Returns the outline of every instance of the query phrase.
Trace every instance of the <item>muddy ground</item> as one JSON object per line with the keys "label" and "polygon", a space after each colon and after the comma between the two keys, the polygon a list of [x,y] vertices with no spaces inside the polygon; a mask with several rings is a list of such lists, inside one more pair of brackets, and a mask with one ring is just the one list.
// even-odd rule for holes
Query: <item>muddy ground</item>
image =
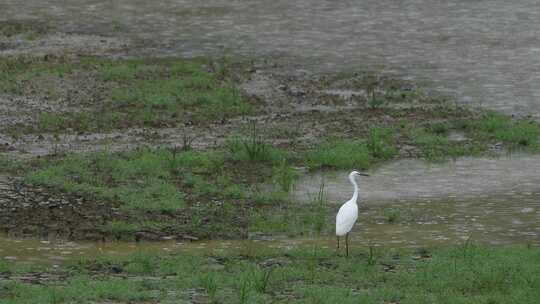
{"label": "muddy ground", "polygon": [[[0,151],[10,156],[29,158],[72,152],[89,152],[106,149],[112,151],[130,150],[143,145],[168,147],[181,146],[188,135],[193,149],[204,149],[219,146],[225,138],[246,128],[249,122],[257,123],[262,132],[268,134],[276,145],[286,147],[297,143],[302,145],[332,134],[361,134],[371,126],[394,122],[400,119],[418,121],[437,114],[442,121],[447,116],[474,116],[474,112],[460,112],[455,102],[442,106],[447,113],[433,113],[446,99],[429,96],[419,90],[413,83],[399,79],[365,72],[320,74],[284,72],[285,66],[270,60],[246,61],[240,58],[232,58],[239,61],[231,66],[232,73],[237,75],[239,87],[257,109],[255,113],[234,118],[195,123],[187,121],[175,126],[143,127],[125,127],[120,130],[108,130],[101,132],[63,128],[58,132],[34,130],[42,113],[81,113],[93,109],[104,97],[105,85],[95,79],[95,75],[78,73],[58,79],[46,76],[22,84],[23,90],[17,95],[0,93],[0,120],[2,124],[0,132]],[[79,56],[83,58],[88,54],[65,50],[62,59],[76,61]],[[389,99],[384,109],[371,105],[372,96]],[[404,149],[403,153],[415,153]],[[41,54],[37,60],[43,60]]]}
{"label": "muddy ground", "polygon": [[[78,75],[52,83],[61,90],[59,99],[42,95],[38,84],[36,93],[23,96],[4,95],[2,107],[5,111],[0,116],[4,125],[0,137],[3,155],[13,160],[38,161],[43,158],[55,159],[71,153],[86,153],[98,151],[119,152],[150,146],[155,148],[182,149],[189,139],[189,148],[201,151],[220,147],[231,135],[244,132],[249,129],[252,123],[256,123],[260,131],[273,146],[288,149],[302,150],[321,139],[334,135],[360,137],[371,127],[401,121],[445,120],[447,114],[453,117],[463,114],[456,108],[450,109],[448,113],[435,114],[431,109],[440,106],[440,101],[421,94],[412,99],[399,97],[387,109],[373,108],[368,105],[369,97],[365,87],[365,82],[378,81],[377,94],[383,95],[389,92],[414,92],[415,88],[411,83],[383,77],[374,78],[370,75],[287,75],[275,73],[275,65],[266,63],[249,65],[241,71],[243,79],[239,86],[257,107],[257,112],[251,115],[208,123],[189,123],[173,127],[133,127],[103,132],[79,131],[65,128],[58,132],[45,132],[31,129],[38,124],[39,113],[59,113],[85,111],[85,107],[92,107],[87,100],[99,100],[101,96],[98,84],[93,84],[93,78]],[[2,175],[3,194],[0,198],[0,206],[3,210],[0,225],[7,234],[16,237],[39,236],[46,239],[109,240],[116,238],[115,233],[103,230],[101,226],[111,221],[122,221],[130,218],[129,214],[122,211],[112,202],[106,202],[74,195],[65,195],[56,190],[33,186],[9,175]],[[169,229],[145,230],[137,231],[135,239],[155,240],[172,238],[193,240],[202,237],[210,237],[185,228],[182,223],[189,223],[190,213],[176,213],[171,215],[146,214],[144,219],[178,223]],[[233,231],[214,232],[211,237],[247,237],[245,218],[236,218]],[[403,141],[399,150],[401,157],[417,157],[420,151]],[[465,115],[475,116],[474,111]]]}
{"label": "muddy ground", "polygon": [[537,3],[530,0],[511,3],[502,0],[473,2],[458,0],[437,3],[421,0],[415,0],[396,3],[392,1],[367,1],[363,2],[295,1],[254,2],[250,1],[163,1],[158,4],[145,1],[124,0],[115,2],[78,0],[69,2],[54,0],[43,1],[35,0],[27,1],[7,0],[0,4],[0,20],[30,20],[55,29],[50,34],[26,43],[15,39],[0,41],[0,50],[3,54],[59,52],[66,49],[98,54],[119,55],[112,50],[123,50],[123,55],[146,56],[219,56],[224,52],[253,58],[270,57],[287,62],[286,71],[339,72],[345,70],[369,70],[393,74],[409,78],[433,91],[445,93],[469,105],[480,105],[509,113],[538,116],[540,112],[538,101],[540,92],[536,85],[540,76],[538,69],[540,42],[536,34],[540,27]]}
{"label": "muddy ground", "polygon": [[[0,151],[5,156],[32,161],[41,158],[60,157],[66,154],[104,150],[114,152],[130,150],[143,146],[175,148],[184,146],[188,135],[191,149],[203,150],[219,147],[232,134],[246,130],[254,120],[272,145],[285,149],[303,150],[320,139],[338,135],[353,138],[362,137],[370,127],[397,124],[401,121],[419,123],[444,121],[449,118],[475,119],[480,111],[460,108],[461,101],[480,100],[487,94],[494,97],[488,108],[535,116],[535,107],[528,104],[538,93],[532,89],[526,98],[510,98],[516,94],[512,89],[480,91],[465,87],[473,83],[476,87],[493,88],[513,73],[501,74],[501,65],[478,65],[462,74],[472,61],[483,62],[474,56],[485,53],[486,46],[496,51],[503,34],[487,40],[441,33],[450,31],[451,19],[437,28],[440,33],[424,32],[429,25],[419,25],[418,20],[436,21],[421,15],[412,15],[392,25],[388,22],[368,22],[370,30],[355,30],[353,23],[365,12],[363,7],[351,11],[342,4],[316,4],[293,10],[300,15],[278,21],[273,14],[292,5],[278,2],[263,14],[259,4],[248,5],[240,1],[221,6],[208,5],[186,10],[182,6],[194,7],[187,3],[181,4],[174,16],[153,22],[165,14],[165,4],[155,14],[145,15],[139,12],[150,4],[138,3],[92,4],[79,16],[80,3],[56,5],[28,1],[21,5],[9,2],[1,8],[15,17],[1,20],[0,55],[4,58],[26,57],[44,61],[66,58],[75,61],[86,56],[106,58],[212,55],[216,61],[231,58],[239,87],[256,110],[249,115],[202,123],[184,122],[178,125],[155,127],[130,127],[99,132],[63,129],[58,132],[44,132],[33,129],[40,113],[85,112],[101,99],[104,87],[89,74],[77,73],[61,78],[40,77],[22,84],[22,94],[0,93]],[[2,181],[5,193],[0,202],[4,211],[2,225],[5,231],[15,236],[39,235],[52,238],[95,239],[115,237],[91,225],[96,222],[125,219],[128,215],[121,213],[113,203],[94,200],[84,204],[88,210],[79,208],[82,197],[67,197],[53,190],[32,187],[4,174]],[[155,240],[172,234],[179,238],[193,238],[189,231],[174,229],[170,231],[140,231],[138,238]],[[418,148],[404,140],[398,142],[398,158],[413,158],[421,156]],[[276,30],[260,37],[253,35],[263,30],[249,27],[259,16]],[[472,41],[479,43],[478,48],[470,59],[456,50]],[[389,9],[399,16],[404,8],[382,3],[374,6],[372,14]],[[245,6],[254,13],[241,27],[236,18]],[[371,104],[373,95],[389,97],[393,101],[381,107]],[[422,87],[444,93],[458,94],[457,100],[423,92]],[[239,236],[246,236],[245,222],[238,218],[235,225]],[[442,60],[430,66],[426,61],[426,49]],[[450,141],[469,141],[461,134],[450,134]],[[315,11],[329,16],[318,21],[311,17]],[[520,69],[516,78],[528,73],[534,76],[534,71]],[[471,17],[463,26],[473,26],[477,19]],[[362,44],[362,37],[371,37],[373,43]],[[492,142],[489,147],[500,151],[500,143]],[[367,54],[352,55],[360,46]],[[526,53],[515,61],[528,60],[531,54]],[[405,8],[414,11],[420,3],[414,3]],[[399,75],[405,70],[412,76],[407,79]],[[219,34],[213,35],[220,23],[223,29]],[[190,28],[179,36],[178,28]],[[186,215],[176,214],[179,221],[185,220]],[[219,47],[221,41],[235,44]],[[458,54],[440,54],[452,49]],[[310,24],[314,30],[308,32],[304,27]],[[49,87],[55,88],[54,92],[44,94]],[[381,49],[386,50],[378,55],[370,54]],[[124,13],[112,20],[119,9]],[[400,33],[397,28],[413,27]],[[432,83],[421,82],[431,76]],[[153,220],[161,220],[161,215],[154,215]],[[414,48],[407,48],[415,43],[423,42]],[[494,4],[488,8],[498,10],[498,5]],[[383,20],[394,18],[383,14]],[[317,50],[305,52],[308,46]],[[349,32],[339,33],[344,26]],[[385,48],[385,43],[396,47]],[[292,33],[284,29],[296,29]]]}

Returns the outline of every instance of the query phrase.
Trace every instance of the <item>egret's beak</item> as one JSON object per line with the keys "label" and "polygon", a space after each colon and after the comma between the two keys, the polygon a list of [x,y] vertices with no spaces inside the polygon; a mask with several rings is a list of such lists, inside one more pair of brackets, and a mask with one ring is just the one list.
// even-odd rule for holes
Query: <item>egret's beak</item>
{"label": "egret's beak", "polygon": [[371,175],[364,173],[359,173],[359,175],[368,177]]}

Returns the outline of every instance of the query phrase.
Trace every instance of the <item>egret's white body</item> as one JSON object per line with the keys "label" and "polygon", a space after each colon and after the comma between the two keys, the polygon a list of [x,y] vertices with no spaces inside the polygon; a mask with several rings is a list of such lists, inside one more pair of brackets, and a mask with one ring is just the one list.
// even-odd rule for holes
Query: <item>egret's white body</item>
{"label": "egret's white body", "polygon": [[358,218],[358,207],[357,203],[359,192],[359,188],[354,177],[358,176],[363,175],[367,176],[367,174],[360,173],[356,171],[352,171],[349,175],[349,179],[354,188],[354,192],[352,198],[340,207],[336,217],[336,227],[337,245],[339,249],[339,236],[346,236],[346,244],[347,256],[348,254],[348,235]]}
{"label": "egret's white body", "polygon": [[355,199],[351,199],[343,205],[341,207],[336,217],[336,236],[343,236],[351,231],[358,217],[358,206]]}

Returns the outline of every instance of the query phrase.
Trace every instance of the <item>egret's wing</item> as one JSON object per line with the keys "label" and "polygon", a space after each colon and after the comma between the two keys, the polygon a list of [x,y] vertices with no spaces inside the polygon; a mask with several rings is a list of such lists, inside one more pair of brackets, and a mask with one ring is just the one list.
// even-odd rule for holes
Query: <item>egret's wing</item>
{"label": "egret's wing", "polygon": [[358,208],[356,204],[349,202],[347,202],[340,208],[336,217],[336,235],[343,235],[349,232],[356,221],[358,217]]}

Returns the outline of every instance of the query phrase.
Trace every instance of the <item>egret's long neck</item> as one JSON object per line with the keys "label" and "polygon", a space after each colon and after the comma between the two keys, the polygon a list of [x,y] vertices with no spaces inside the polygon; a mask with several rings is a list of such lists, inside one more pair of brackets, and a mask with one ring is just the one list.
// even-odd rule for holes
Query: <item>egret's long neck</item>
{"label": "egret's long neck", "polygon": [[352,184],[354,188],[354,192],[352,197],[352,201],[356,203],[358,198],[359,192],[359,188],[357,183],[354,177],[355,176],[349,176],[349,179]]}

